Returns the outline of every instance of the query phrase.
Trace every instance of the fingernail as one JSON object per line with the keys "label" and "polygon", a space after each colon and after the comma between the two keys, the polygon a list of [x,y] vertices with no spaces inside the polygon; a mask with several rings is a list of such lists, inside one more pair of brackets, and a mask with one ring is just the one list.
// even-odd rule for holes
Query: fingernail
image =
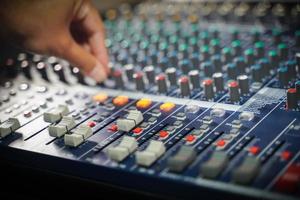
{"label": "fingernail", "polygon": [[88,75],[89,76],[95,80],[95,81],[100,82],[104,81],[106,78],[106,73],[103,68],[103,66],[99,63],[97,63],[97,64],[93,69]]}

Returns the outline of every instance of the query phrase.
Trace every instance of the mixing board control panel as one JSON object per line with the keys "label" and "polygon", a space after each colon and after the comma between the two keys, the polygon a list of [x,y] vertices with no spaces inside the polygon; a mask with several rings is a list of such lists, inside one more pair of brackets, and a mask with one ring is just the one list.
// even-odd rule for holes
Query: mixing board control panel
{"label": "mixing board control panel", "polygon": [[[121,6],[119,10],[108,10],[105,14],[105,24],[107,31],[106,45],[110,53],[110,67],[112,72],[108,80],[99,84],[81,74],[78,68],[59,58],[21,53],[7,57],[1,67],[0,116],[0,154],[2,158],[45,169],[138,190],[176,198],[205,197],[209,194],[217,198],[225,194],[237,195],[260,199],[296,199],[300,197],[300,49],[299,4],[293,3],[282,4],[278,3],[201,2],[196,3],[151,2],[139,4],[132,8],[128,5]],[[134,181],[128,186],[128,180]]]}

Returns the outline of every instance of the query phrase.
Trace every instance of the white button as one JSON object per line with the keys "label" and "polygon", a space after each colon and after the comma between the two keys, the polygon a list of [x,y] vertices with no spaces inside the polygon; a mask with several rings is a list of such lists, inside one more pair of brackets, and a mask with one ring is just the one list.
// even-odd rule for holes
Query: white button
{"label": "white button", "polygon": [[31,111],[28,110],[23,112],[24,117],[28,117],[26,118],[31,117],[32,114]]}
{"label": "white button", "polygon": [[242,112],[239,116],[239,119],[243,121],[251,121],[254,117],[254,113],[246,111]]}
{"label": "white button", "polygon": [[225,114],[225,110],[222,108],[214,108],[210,113],[211,116],[214,117],[223,117]]}
{"label": "white button", "polygon": [[197,113],[200,109],[200,107],[196,105],[187,105],[185,108],[185,113],[189,114],[193,114]]}
{"label": "white button", "polygon": [[14,103],[13,108],[16,109],[20,108],[20,104],[15,104]]}

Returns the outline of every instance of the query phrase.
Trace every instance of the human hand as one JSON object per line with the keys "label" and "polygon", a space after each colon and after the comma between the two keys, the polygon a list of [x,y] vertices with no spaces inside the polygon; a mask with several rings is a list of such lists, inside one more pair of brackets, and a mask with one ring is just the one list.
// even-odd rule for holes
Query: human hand
{"label": "human hand", "polygon": [[2,0],[0,3],[0,23],[2,27],[0,30],[1,34],[7,41],[32,52],[41,54],[57,56],[66,60],[78,67],[87,75],[99,82],[105,80],[109,72],[108,63],[108,54],[104,43],[105,35],[104,27],[96,9],[93,6],[90,0]]}

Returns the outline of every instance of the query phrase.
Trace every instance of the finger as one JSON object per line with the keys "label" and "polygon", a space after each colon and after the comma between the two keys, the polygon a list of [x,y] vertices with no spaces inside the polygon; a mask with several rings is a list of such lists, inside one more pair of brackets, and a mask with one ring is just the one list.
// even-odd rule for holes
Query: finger
{"label": "finger", "polygon": [[107,78],[107,74],[105,68],[102,63],[99,62],[97,58],[84,49],[83,47],[78,44],[69,36],[70,37],[64,37],[64,39],[59,42],[58,43],[57,47],[55,47],[52,51],[55,55],[69,61],[71,63],[80,68],[84,73],[92,78],[98,82],[102,82],[103,81]]}
{"label": "finger", "polygon": [[108,64],[108,60],[109,62],[107,50],[105,46],[105,33],[103,24],[98,14],[97,10],[93,8],[91,4],[88,4],[88,6],[85,2],[81,7],[80,11],[78,12],[78,16],[77,20],[79,20],[78,23],[80,23],[80,27],[82,27],[82,31],[87,35],[89,44],[92,52],[95,56],[104,66],[106,71],[109,72]]}

